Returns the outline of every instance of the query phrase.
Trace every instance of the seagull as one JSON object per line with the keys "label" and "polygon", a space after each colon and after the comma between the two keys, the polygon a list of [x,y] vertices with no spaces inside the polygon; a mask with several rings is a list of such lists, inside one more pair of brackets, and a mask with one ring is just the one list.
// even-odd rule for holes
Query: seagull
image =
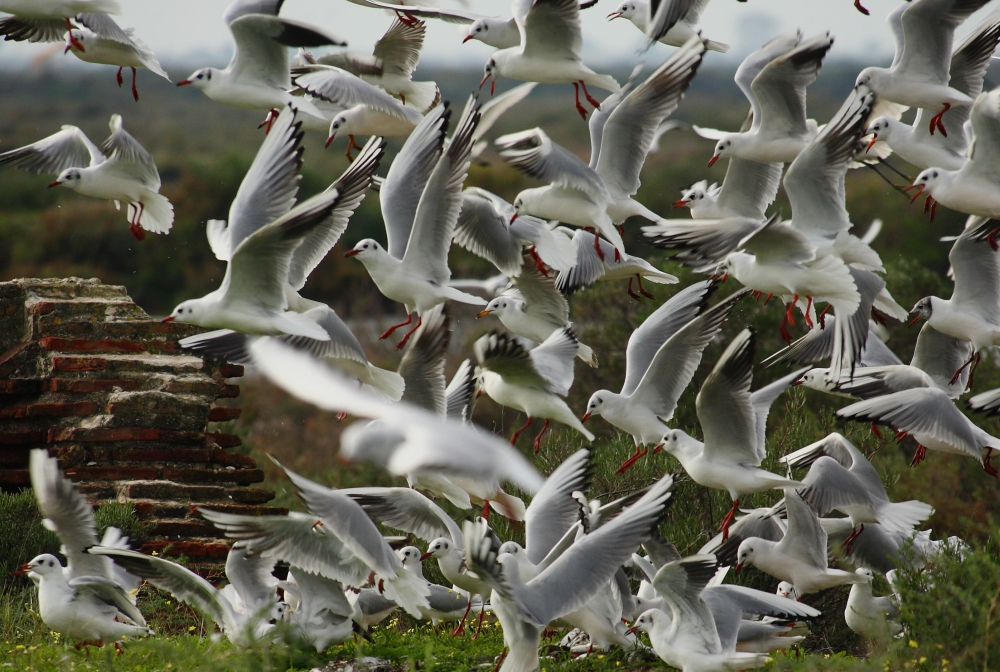
{"label": "seagull", "polygon": [[520,34],[519,45],[502,49],[494,53],[486,63],[480,88],[492,78],[491,91],[499,77],[507,77],[524,81],[552,84],[573,83],[575,92],[577,109],[584,117],[586,112],[578,100],[581,85],[585,96],[594,109],[601,106],[587,91],[587,83],[616,94],[621,88],[610,75],[596,73],[584,65],[581,58],[582,42],[578,0],[532,0],[532,2],[518,2],[513,5],[514,18]]}
{"label": "seagull", "polygon": [[696,399],[697,414],[704,434],[705,442],[699,442],[681,429],[670,430],[662,437],[661,448],[677,458],[692,480],[703,486],[728,491],[734,503],[720,526],[725,541],[728,529],[739,506],[740,495],[776,488],[801,487],[800,483],[758,468],[766,453],[765,441],[766,419],[771,404],[801,372],[788,376],[751,394],[749,389],[752,381],[754,333],[745,328],[728,346],[705,381]]}
{"label": "seagull", "polygon": [[723,157],[736,157],[762,162],[792,162],[817,134],[816,124],[806,118],[806,89],[816,78],[823,60],[833,43],[833,39],[828,32],[803,41],[799,33],[780,35],[746,59],[737,71],[736,82],[751,102],[753,123],[747,132],[723,134],[719,137],[709,167]]}
{"label": "seagull", "polygon": [[411,324],[414,311],[418,316],[418,321],[396,346],[400,350],[422,322],[422,314],[444,301],[453,300],[473,305],[485,305],[485,300],[447,286],[450,275],[447,258],[461,207],[461,187],[467,175],[473,135],[479,119],[479,104],[471,96],[448,147],[443,150],[444,133],[450,117],[449,105],[441,105],[425,117],[407,140],[391,167],[380,193],[389,244],[387,250],[374,240],[365,238],[344,256],[358,258],[365,266],[380,292],[388,298],[404,304],[409,319],[391,327],[379,337],[386,339],[398,328]]}
{"label": "seagull", "polygon": [[930,531],[912,531],[891,533],[877,523],[866,524],[864,534],[857,536],[852,543],[849,554],[844,547],[847,538],[855,531],[849,518],[822,518],[821,523],[828,535],[828,549],[832,554],[839,546],[840,554],[848,562],[856,567],[862,567],[884,574],[900,567],[919,569],[937,554],[945,542],[930,540]]}
{"label": "seagull", "polygon": [[366,459],[382,464],[392,474],[402,476],[425,473],[429,475],[437,473],[498,485],[501,480],[511,481],[527,493],[535,493],[542,483],[541,476],[523,456],[505,442],[468,424],[446,419],[411,404],[387,404],[364,393],[337,373],[317,367],[313,358],[277,342],[260,340],[250,348],[255,364],[265,376],[294,396],[326,410],[345,411],[353,415],[380,419],[390,429],[403,438],[401,442],[385,446],[382,454],[358,454],[350,444],[350,427],[342,437],[341,455],[348,459]]}
{"label": "seagull", "polygon": [[822,439],[779,459],[779,463],[784,464],[789,468],[810,468],[802,482],[807,488],[799,491],[799,495],[822,516],[835,509],[850,517],[853,532],[844,542],[844,552],[849,555],[854,541],[864,530],[865,523],[878,523],[890,532],[908,533],[934,513],[934,507],[916,500],[895,503],[890,501],[880,476],[868,459],[842,434],[834,432]]}
{"label": "seagull", "polygon": [[[149,556],[132,550],[95,546],[86,551],[93,555],[109,558],[121,567],[174,596],[179,601],[190,605],[213,620],[232,643],[244,649],[257,641],[269,638],[274,627],[273,621],[283,618],[285,606],[278,602],[276,590],[277,580],[270,576],[269,566],[273,567],[273,561],[252,557],[238,546],[234,546],[227,558],[226,567],[227,578],[232,582],[233,590],[217,589],[199,575],[180,565],[160,557]],[[263,603],[243,602],[252,595],[261,594],[269,589],[269,599]],[[256,583],[266,574],[274,584],[269,588]]]}
{"label": "seagull", "polygon": [[126,66],[132,69],[132,94],[136,103],[140,99],[136,86],[136,68],[146,68],[170,82],[170,78],[160,65],[155,55],[148,45],[137,36],[132,28],[122,29],[109,17],[105,15],[101,21],[108,26],[99,33],[87,27],[70,30],[67,34],[67,43],[66,50],[81,60],[86,62],[118,66],[117,81],[119,87],[123,84],[122,71]]}
{"label": "seagull", "polygon": [[509,554],[500,554],[489,537],[484,523],[466,522],[463,529],[465,536],[466,560],[471,569],[488,581],[493,588],[492,607],[503,628],[505,645],[510,654],[504,656],[499,672],[517,672],[535,670],[538,666],[538,647],[542,632],[549,623],[586,605],[610,580],[655,527],[670,497],[673,480],[668,474],[652,485],[642,497],[616,517],[573,544],[542,572],[526,582],[521,578],[516,559]]}
{"label": "seagull", "polygon": [[99,150],[77,126],[64,125],[60,131],[31,145],[0,154],[0,165],[10,163],[39,174],[45,173],[59,176],[48,187],[64,186],[84,195],[114,201],[118,209],[122,200],[129,205],[129,228],[135,239],[144,240],[146,231],[165,234],[170,231],[174,217],[173,207],[166,197],[158,193],[161,185],[158,171],[151,156],[123,127],[121,115],[113,114],[109,122],[111,134]]}
{"label": "seagull", "polygon": [[732,566],[737,564],[737,553],[739,546],[744,539],[756,537],[776,542],[782,539],[786,530],[784,518],[785,512],[784,499],[772,505],[744,511],[744,515],[735,517],[728,531],[728,535],[720,532],[698,550],[698,554],[714,554],[722,566]]}
{"label": "seagull", "polygon": [[938,111],[928,121],[928,129],[931,136],[937,131],[948,134],[941,117],[953,106],[971,105],[974,99],[969,95],[950,86],[949,75],[955,29],[967,18],[986,4],[990,0],[916,0],[906,5],[899,5],[887,18],[897,46],[891,68],[867,67],[859,73],[855,84],[867,86],[880,98],[900,105]]}
{"label": "seagull", "polygon": [[[288,209],[294,199],[297,182],[293,173],[298,167],[298,157],[289,165],[282,160],[282,153],[265,141],[234,200],[227,228],[217,227],[213,233],[216,254],[227,259],[227,271],[220,288],[201,298],[183,301],[163,320],[193,324],[212,329],[229,329],[252,335],[288,334],[323,341],[331,340],[330,334],[316,321],[326,313],[320,305],[302,313],[289,310],[289,288],[301,288],[307,275],[329,250],[325,237],[337,238],[346,226],[346,221],[367,188],[384,150],[384,140],[372,137],[357,161],[333,187]],[[300,135],[295,108],[286,108],[277,121],[278,137]],[[304,254],[296,259],[297,251],[305,245]],[[273,167],[279,175],[264,172]],[[266,185],[259,191],[249,191],[259,185]],[[276,141],[276,145],[288,147],[284,141]]]}
{"label": "seagull", "polygon": [[[966,161],[970,139],[965,133],[964,124],[969,118],[970,110],[969,106],[961,106],[949,114],[947,123],[940,121],[945,131],[932,136],[924,121],[935,113],[936,109],[920,109],[911,126],[891,116],[881,116],[870,122],[865,134],[873,136],[868,145],[869,150],[877,141],[884,141],[894,153],[910,163],[923,169],[935,166],[953,171],[960,170]],[[982,91],[985,74],[1000,40],[1000,17],[993,15],[984,20],[954,52],[951,58],[949,74],[949,86],[973,99],[977,98]],[[908,5],[899,5],[903,10]]]}
{"label": "seagull", "polygon": [[14,572],[26,575],[38,584],[39,615],[45,626],[54,631],[80,641],[76,646],[78,650],[83,646],[103,646],[106,640],[117,643],[127,637],[138,637],[155,634],[146,624],[140,611],[132,602],[125,589],[113,581],[102,576],[79,575],[68,580],[58,559],[50,554],[40,554]]}
{"label": "seagull", "polygon": [[191,85],[201,90],[211,99],[228,105],[255,110],[274,110],[272,118],[289,105],[293,105],[307,115],[323,118],[322,112],[309,101],[289,93],[292,87],[287,47],[347,46],[344,42],[304,23],[277,17],[284,0],[234,0],[222,17],[234,37],[234,54],[224,70],[208,67],[197,70],[188,77],[177,82],[177,86]]}
{"label": "seagull", "polygon": [[[478,40],[497,49],[505,49],[520,46],[521,36],[518,25],[514,18],[506,19],[499,17],[480,14],[459,9],[389,3],[376,0],[350,0],[358,4],[383,9],[412,17],[431,18],[462,26],[469,26],[462,41]],[[579,5],[581,10],[597,5],[596,0],[586,0]]]}
{"label": "seagull", "polygon": [[659,569],[653,582],[670,611],[670,616],[658,609],[651,609],[640,615],[630,630],[634,632],[642,630],[647,632],[654,650],[663,661],[686,672],[710,672],[763,666],[769,659],[765,655],[754,653],[739,653],[734,649],[741,616],[730,615],[723,621],[729,630],[725,646],[720,636],[713,611],[701,596],[707,584],[717,573],[717,561],[713,555],[696,555],[670,563]]}
{"label": "seagull", "polygon": [[[817,324],[804,335],[786,347],[765,359],[762,364],[769,367],[787,361],[799,364],[813,363],[831,359],[833,351],[836,317],[828,315],[822,324]],[[903,364],[897,355],[887,346],[883,340],[887,335],[882,326],[870,320],[868,334],[860,355],[859,368],[854,369],[856,373],[864,367],[886,367]],[[805,373],[800,384],[822,391],[831,391],[835,385],[828,368],[817,368]],[[813,385],[822,378],[822,385]],[[841,381],[842,385],[850,381]]]}
{"label": "seagull", "polygon": [[971,342],[972,347],[970,357],[954,373],[948,384],[954,385],[965,368],[971,365],[969,387],[973,384],[972,378],[983,349],[1000,343],[1000,257],[997,253],[994,238],[996,223],[984,217],[971,216],[962,234],[955,239],[949,255],[954,283],[953,295],[949,300],[931,296],[921,298],[910,312],[915,315],[911,325],[923,318],[934,328],[943,334]]}
{"label": "seagull", "polygon": [[788,515],[787,531],[781,541],[776,542],[754,537],[745,540],[739,545],[737,571],[745,565],[752,565],[777,579],[791,583],[794,587],[796,595],[800,597],[836,586],[863,582],[864,578],[855,573],[827,567],[827,534],[820,523],[818,515],[793,489],[785,489],[785,504]]}
{"label": "seagull", "polygon": [[666,423],[672,419],[680,396],[689,384],[701,361],[703,351],[719,332],[730,311],[745,292],[736,293],[706,311],[705,306],[716,285],[710,281],[701,281],[682,290],[652,313],[629,337],[626,353],[626,373],[621,393],[602,389],[592,393],[582,422],[599,415],[616,427],[631,435],[635,444],[635,453],[618,469],[621,474],[647,452],[640,447],[659,444],[669,429]]}
{"label": "seagull", "polygon": [[875,578],[870,569],[858,568],[855,572],[867,580],[852,585],[844,613],[846,624],[851,630],[873,642],[884,642],[902,633],[903,627],[889,618],[898,615],[898,607],[892,597],[873,597],[871,581]]}
{"label": "seagull", "polygon": [[152,634],[135,605],[135,594],[140,581],[107,560],[88,555],[85,549],[98,543],[127,548],[127,540],[117,528],[108,527],[103,539],[99,540],[92,506],[87,499],[61,471],[56,458],[50,457],[46,449],[32,449],[29,454],[29,474],[43,525],[57,535],[61,543],[60,552],[68,559],[65,567],[52,554],[42,554],[22,565],[15,573],[28,575],[38,587],[40,617],[48,628],[80,641],[76,646],[103,645],[104,640],[118,642],[124,637],[136,637]]}
{"label": "seagull", "polygon": [[118,0],[0,0],[0,11],[13,15],[0,18],[0,34],[6,40],[36,42],[60,42],[73,27],[74,23],[88,27],[101,34],[108,25],[106,21],[108,14],[120,14],[122,10]]}
{"label": "seagull", "polygon": [[[624,247],[620,233],[611,224],[619,225],[632,216],[640,216],[655,222],[659,217],[633,199],[640,186],[640,172],[658,126],[676,109],[699,66],[705,51],[704,41],[693,38],[638,85],[633,87],[632,79],[624,89],[605,100],[604,107],[590,119],[591,156],[589,165],[585,165],[573,154],[555,143],[539,128],[498,138],[495,144],[502,149],[501,156],[527,175],[550,182],[550,186],[522,191],[515,200],[514,206],[518,214],[528,214],[595,229],[609,239],[616,248],[615,260],[619,260]],[[604,255],[595,238],[595,249],[600,257]]]}
{"label": "seagull", "polygon": [[955,211],[988,218],[1000,218],[1000,197],[996,196],[1000,184],[1000,170],[997,166],[1000,159],[1000,88],[987,93],[980,94],[973,105],[970,118],[973,141],[967,161],[956,171],[935,167],[927,168],[918,175],[911,186],[917,189],[913,201],[926,191],[931,199],[925,202],[925,207],[929,204],[932,220],[936,201]]}
{"label": "seagull", "polygon": [[455,233],[455,243],[493,264],[499,271],[509,277],[516,277],[521,273],[523,251],[526,247],[540,273],[547,275],[544,264],[558,271],[571,269],[575,261],[576,252],[569,236],[561,228],[551,228],[547,221],[527,215],[518,215],[514,207],[499,196],[478,187],[468,187],[462,193],[462,207]]}
{"label": "seagull", "polygon": [[427,597],[429,606],[421,609],[421,619],[430,620],[434,628],[442,621],[450,621],[463,620],[473,606],[482,613],[483,605],[481,601],[477,602],[473,600],[472,596],[438,584],[427,582],[423,575],[421,561],[422,554],[419,549],[413,546],[406,546],[397,550],[396,554],[403,565],[404,570],[425,581],[429,592]]}
{"label": "seagull", "polygon": [[566,326],[555,331],[537,347],[528,351],[518,340],[497,332],[486,334],[476,341],[474,349],[481,371],[481,389],[497,403],[525,413],[528,420],[511,436],[511,445],[515,445],[520,434],[531,425],[535,417],[544,418],[545,423],[533,443],[534,453],[539,453],[541,439],[552,420],[568,425],[590,441],[594,441],[594,435],[586,429],[561,398],[567,395],[573,381],[573,359],[578,354],[579,343],[572,331]]}
{"label": "seagull", "polygon": [[[565,271],[560,271],[556,279],[556,289],[568,296],[591,285],[599,280],[610,281],[628,280],[627,293],[636,300],[640,300],[640,295],[653,298],[652,294],[642,286],[643,278],[656,284],[674,284],[680,281],[676,276],[656,268],[643,258],[625,253],[600,236],[582,229],[578,229],[574,232],[572,241],[576,254],[575,266]],[[637,282],[639,295],[632,288],[633,280]]]}
{"label": "seagull", "polygon": [[289,631],[280,633],[290,642],[306,641],[320,654],[332,645],[341,643],[351,638],[353,634],[362,629],[353,620],[359,611],[349,600],[339,582],[290,566],[288,570],[288,580],[278,583],[284,592],[284,599],[289,602],[289,613],[285,619],[289,625]]}
{"label": "seagull", "polygon": [[1000,478],[1000,473],[990,462],[991,453],[1000,447],[1000,440],[975,425],[959,410],[946,392],[937,387],[919,387],[857,402],[837,410],[838,417],[887,425],[893,428],[901,439],[909,435],[917,442],[918,446],[911,462],[912,467],[924,460],[927,449],[971,457],[979,462],[985,472],[996,478]]}
{"label": "seagull", "polygon": [[[421,562],[430,558],[437,559],[439,569],[446,580],[472,596],[478,595],[484,602],[492,594],[489,585],[468,569],[464,562],[464,542],[461,529],[438,505],[414,489],[396,487],[392,488],[362,487],[342,491],[357,502],[373,520],[386,526],[412,534],[428,542],[427,551],[420,556]],[[468,601],[466,610],[453,634],[457,635],[464,632],[464,622],[471,608],[472,602]],[[480,610],[480,625],[484,611]]]}
{"label": "seagull", "polygon": [[782,164],[774,162],[766,163],[731,157],[722,186],[715,183],[709,186],[707,180],[701,180],[682,192],[682,197],[673,204],[673,208],[688,207],[692,218],[696,220],[717,220],[733,218],[744,218],[763,223],[767,218],[765,214],[767,208],[774,200],[781,182]]}
{"label": "seagull", "polygon": [[[675,23],[668,31],[656,40],[669,46],[680,47],[699,32],[695,27],[698,23],[701,15],[708,3],[708,0],[702,0],[692,4],[686,15]],[[607,17],[609,21],[619,18],[624,18],[630,22],[643,33],[647,33],[647,24],[650,18],[649,3],[645,0],[625,0]],[[706,46],[708,50],[723,53],[729,52],[729,45],[719,42],[708,40]]]}
{"label": "seagull", "polygon": [[[505,327],[515,334],[536,343],[542,343],[558,330],[572,327],[569,317],[570,310],[568,301],[556,288],[554,281],[539,272],[529,258],[525,256],[522,269],[508,287],[488,303],[484,309],[478,313],[477,318],[495,315]],[[593,368],[598,366],[598,357],[589,346],[578,342],[578,357]]]}

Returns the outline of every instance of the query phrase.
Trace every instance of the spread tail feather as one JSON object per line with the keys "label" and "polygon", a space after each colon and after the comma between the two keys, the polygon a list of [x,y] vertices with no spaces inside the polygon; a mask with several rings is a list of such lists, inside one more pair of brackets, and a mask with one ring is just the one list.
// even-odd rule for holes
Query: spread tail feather
{"label": "spread tail feather", "polygon": [[[156,233],[169,233],[174,219],[174,210],[172,205],[166,197],[157,193],[150,192],[143,197],[142,206],[143,211],[140,220],[140,225],[144,230]],[[134,203],[132,207],[138,207]]]}
{"label": "spread tail feather", "polygon": [[588,85],[594,86],[613,93],[618,93],[621,91],[621,87],[614,78],[609,75],[596,73],[594,73],[587,76],[584,80]]}
{"label": "spread tail feather", "polygon": [[435,82],[410,82],[410,87],[405,93],[406,105],[417,110],[422,114],[429,112],[432,108],[436,106],[440,99],[440,93],[438,87]]}
{"label": "spread tail feather", "polygon": [[594,368],[598,368],[599,364],[598,359],[592,348],[582,343],[578,343],[578,349],[577,356],[588,365]]}
{"label": "spread tail feather", "polygon": [[886,502],[878,511],[879,523],[889,531],[894,532],[907,533],[920,524],[934,513],[934,508],[928,504],[917,500],[911,500],[897,503]]}
{"label": "spread tail feather", "polygon": [[394,402],[399,401],[403,393],[405,386],[405,382],[401,375],[394,371],[387,370],[371,365],[368,371],[368,380],[363,381],[366,385],[374,390],[381,396],[388,398],[388,400]]}

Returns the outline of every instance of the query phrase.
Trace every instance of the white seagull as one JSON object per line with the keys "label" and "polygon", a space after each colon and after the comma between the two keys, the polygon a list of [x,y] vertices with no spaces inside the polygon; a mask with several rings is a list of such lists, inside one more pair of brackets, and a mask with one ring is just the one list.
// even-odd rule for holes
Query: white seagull
{"label": "white seagull", "polygon": [[[937,112],[933,109],[920,109],[911,126],[891,116],[881,116],[870,122],[865,134],[873,136],[868,145],[869,150],[877,141],[885,142],[894,153],[910,163],[922,169],[935,166],[949,170],[959,170],[965,163],[971,138],[966,136],[964,125],[969,120],[970,110],[969,106],[961,106],[940,122],[946,131],[932,135],[924,120]],[[954,52],[951,58],[949,74],[949,86],[975,100],[982,91],[985,74],[1000,40],[1000,17],[994,15],[986,19]]]}
{"label": "white seagull", "polygon": [[579,100],[579,91],[582,86],[585,97],[596,109],[601,106],[587,91],[587,84],[615,93],[621,88],[610,75],[596,73],[582,63],[582,40],[578,0],[528,0],[514,3],[513,8],[514,18],[520,34],[519,45],[496,51],[486,63],[480,88],[492,77],[491,92],[499,77],[507,77],[524,81],[552,84],[572,83],[576,94],[576,109],[585,117],[585,111]]}
{"label": "white seagull", "polygon": [[[567,296],[588,287],[599,280],[608,281],[628,280],[626,291],[633,299],[640,300],[640,295],[653,299],[653,294],[643,287],[641,280],[645,279],[656,284],[675,284],[680,281],[676,276],[656,268],[645,259],[621,251],[599,235],[580,229],[574,231],[572,242],[576,253],[575,265],[565,271],[560,271],[556,279],[556,289]],[[633,289],[633,280],[638,284],[638,295]]]}
{"label": "white seagull", "polygon": [[564,327],[555,331],[537,347],[527,350],[518,340],[496,332],[484,335],[473,346],[481,370],[481,389],[498,404],[523,412],[527,417],[526,423],[512,434],[511,445],[515,444],[520,434],[531,425],[535,417],[544,418],[545,423],[533,443],[534,453],[539,453],[541,439],[552,420],[568,425],[590,441],[594,441],[594,435],[586,429],[561,397],[567,396],[573,381],[573,362],[578,352],[579,343],[572,331]]}
{"label": "white seagull", "polygon": [[360,241],[345,256],[358,258],[365,266],[380,292],[388,298],[404,304],[409,318],[404,322],[391,327],[379,337],[386,339],[397,329],[412,323],[413,312],[418,315],[417,323],[396,346],[400,350],[422,322],[423,313],[448,300],[475,305],[485,305],[485,300],[457,290],[447,285],[451,273],[448,267],[448,256],[462,204],[461,191],[468,172],[473,135],[479,120],[479,104],[471,97],[446,150],[442,148],[451,109],[446,105],[440,106],[426,116],[410,136],[393,162],[380,193],[388,241],[388,251],[371,238]]}
{"label": "white seagull", "polygon": [[715,286],[710,280],[693,284],[677,293],[655,311],[630,335],[626,351],[626,373],[621,393],[603,389],[594,392],[588,402],[582,421],[598,415],[633,437],[636,452],[618,469],[621,474],[647,451],[641,447],[659,444],[670,428],[665,424],[673,418],[679,398],[690,382],[701,361],[703,351],[718,333],[732,308],[745,292],[738,292],[709,309],[705,305]]}
{"label": "white seagull", "polygon": [[[698,0],[691,5],[686,14],[681,18],[661,36],[656,40],[670,46],[681,47],[692,37],[701,33],[696,27],[700,19],[701,14],[708,4],[709,0]],[[650,18],[649,2],[645,0],[625,0],[607,17],[609,21],[619,18],[624,18],[645,34]],[[723,53],[729,52],[729,45],[716,41],[708,40],[706,46],[708,50]]]}
{"label": "white seagull", "polygon": [[799,487],[803,484],[758,468],[766,454],[765,440],[767,415],[771,404],[791,383],[798,374],[786,377],[751,394],[750,389],[753,367],[754,333],[746,328],[728,346],[703,384],[696,398],[696,409],[705,439],[704,444],[680,429],[669,430],[663,437],[661,444],[666,451],[678,459],[692,480],[703,486],[728,491],[733,501],[732,507],[722,523],[723,539],[727,537],[728,528],[738,509],[740,495],[772,489]]}
{"label": "white seagull", "polygon": [[132,28],[122,29],[109,17],[105,16],[102,21],[109,28],[98,32],[89,27],[73,29],[67,33],[67,43],[66,50],[84,62],[118,66],[116,78],[119,86],[123,84],[122,69],[129,66],[132,73],[132,86],[131,91],[135,101],[138,102],[139,96],[136,86],[136,68],[145,68],[171,82],[167,73],[163,70],[151,48],[137,36]]}
{"label": "white seagull", "polygon": [[146,231],[165,234],[170,231],[174,217],[173,207],[166,197],[158,193],[161,185],[157,168],[150,154],[123,128],[121,115],[113,114],[109,122],[111,134],[100,149],[91,142],[77,126],[64,125],[61,131],[35,143],[0,155],[0,165],[11,163],[33,172],[57,175],[57,179],[50,183],[48,187],[64,186],[84,195],[114,201],[117,209],[122,201],[129,205],[129,228],[134,237],[143,241]]}
{"label": "white seagull", "polygon": [[873,642],[887,642],[890,638],[900,634],[903,629],[900,624],[889,619],[898,614],[898,605],[891,596],[877,597],[873,595],[871,583],[874,577],[871,570],[864,568],[858,568],[855,573],[867,579],[863,582],[854,584],[851,588],[844,614],[846,623],[851,630]]}
{"label": "white seagull", "polygon": [[293,104],[305,114],[323,118],[322,112],[309,101],[291,94],[290,62],[287,47],[347,46],[344,42],[304,23],[278,17],[283,0],[235,0],[222,16],[234,39],[234,53],[227,67],[221,70],[209,67],[197,70],[185,79],[178,81],[177,86],[191,85],[201,90],[210,98],[218,102],[242,108],[273,111],[272,118],[287,106]]}
{"label": "white seagull", "polygon": [[895,39],[896,49],[893,62],[889,68],[869,67],[860,72],[855,84],[868,86],[879,98],[904,106],[937,111],[928,121],[928,132],[933,135],[937,131],[948,133],[942,122],[942,117],[952,106],[971,105],[974,99],[966,93],[951,87],[949,78],[955,29],[968,17],[986,4],[990,0],[916,0],[907,4],[900,4],[887,18]]}
{"label": "white seagull", "polygon": [[107,25],[108,14],[120,14],[122,10],[118,0],[0,0],[0,11],[11,14],[0,19],[0,34],[6,40],[36,42],[61,42],[75,24],[86,26],[97,32],[103,33]]}
{"label": "white seagull", "polygon": [[827,535],[816,512],[790,487],[785,492],[785,504],[787,511],[787,531],[781,540],[776,542],[754,537],[747,538],[740,544],[737,554],[737,571],[745,565],[752,565],[775,578],[793,584],[796,595],[800,597],[836,586],[863,582],[864,578],[854,573],[828,567],[827,552]]}

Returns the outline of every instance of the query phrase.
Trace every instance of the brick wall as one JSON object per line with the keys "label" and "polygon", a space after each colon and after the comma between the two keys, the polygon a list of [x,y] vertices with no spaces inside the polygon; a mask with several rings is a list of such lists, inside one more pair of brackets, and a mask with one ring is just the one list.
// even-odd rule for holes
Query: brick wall
{"label": "brick wall", "polygon": [[275,496],[271,491],[254,486],[265,478],[253,459],[234,450],[242,444],[238,437],[211,427],[211,423],[237,419],[241,410],[217,402],[239,396],[239,386],[226,381],[244,375],[242,366],[207,362],[180,352],[175,341],[200,330],[192,326],[154,321],[126,295],[125,287],[104,285],[95,279],[20,279],[0,284],[0,489],[13,490],[30,486],[27,467],[29,449],[44,447],[59,458],[63,469],[95,503],[109,499],[133,503],[149,529],[142,550],[189,556],[193,562],[210,565],[222,562],[229,548],[224,539],[195,513],[198,505],[239,513],[282,513],[286,510],[264,505]]}

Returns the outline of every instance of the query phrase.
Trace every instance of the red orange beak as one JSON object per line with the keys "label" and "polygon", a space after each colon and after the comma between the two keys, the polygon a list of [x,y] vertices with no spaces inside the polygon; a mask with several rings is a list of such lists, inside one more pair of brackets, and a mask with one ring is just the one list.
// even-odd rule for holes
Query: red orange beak
{"label": "red orange beak", "polygon": [[463,38],[462,42],[463,44],[475,38],[470,34]]}
{"label": "red orange beak", "polygon": [[422,562],[433,556],[433,552],[424,552],[420,557],[420,561]]}
{"label": "red orange beak", "polygon": [[921,317],[922,316],[918,313],[912,320],[908,322],[907,327],[911,327],[919,321]]}
{"label": "red orange beak", "polygon": [[689,200],[681,199],[674,202],[672,207],[676,209],[676,208],[680,208],[685,207],[689,204]]}
{"label": "red orange beak", "polygon": [[360,254],[360,250],[354,249],[352,249],[345,253],[345,258],[348,258],[356,256]]}
{"label": "red orange beak", "polygon": [[478,319],[489,315],[493,312],[488,310],[483,310],[478,313],[477,312],[476,318]]}
{"label": "red orange beak", "polygon": [[188,79],[182,79],[184,80],[179,80],[176,84],[178,87],[192,84],[192,81]]}
{"label": "red orange beak", "polygon": [[904,187],[904,192],[912,189],[916,189],[917,193],[913,197],[910,202],[911,204],[917,200],[923,193],[924,189],[923,183],[918,185],[911,185],[905,188]]}
{"label": "red orange beak", "polygon": [[638,631],[639,630],[638,626],[631,626],[626,630],[626,634],[635,635]]}
{"label": "red orange beak", "polygon": [[335,137],[335,134],[329,136],[324,145],[325,148],[330,146],[329,145],[334,141]]}
{"label": "red orange beak", "polygon": [[165,323],[169,323],[175,321],[175,316],[171,315],[162,318],[161,322]]}
{"label": "red orange beak", "polygon": [[744,563],[739,563],[734,567],[734,571],[738,572],[741,571],[744,565]]}
{"label": "red orange beak", "polygon": [[721,157],[718,155],[714,155],[710,160],[708,163],[708,167],[712,167],[718,160]]}
{"label": "red orange beak", "polygon": [[516,212],[511,216],[510,223],[512,223],[518,218],[519,214],[520,213]]}
{"label": "red orange beak", "polygon": [[29,563],[25,563],[20,566],[14,573],[16,575],[25,575],[34,569],[34,566]]}
{"label": "red orange beak", "polygon": [[62,182],[58,180],[55,180],[48,185],[48,188],[52,188],[58,186],[62,184]]}
{"label": "red orange beak", "polygon": [[657,445],[653,450],[653,453],[657,453],[662,451],[664,448],[664,444],[660,443],[662,444]]}
{"label": "red orange beak", "polygon": [[582,416],[581,421],[582,422],[586,422],[592,415],[589,411]]}
{"label": "red orange beak", "polygon": [[878,137],[877,133],[874,133],[866,148],[865,153],[868,153],[872,148],[877,141]]}
{"label": "red orange beak", "polygon": [[607,17],[609,21],[612,20],[616,19],[622,16],[621,12],[612,12]]}
{"label": "red orange beak", "polygon": [[490,79],[490,74],[485,74],[480,83],[479,88],[481,89],[486,82]]}

